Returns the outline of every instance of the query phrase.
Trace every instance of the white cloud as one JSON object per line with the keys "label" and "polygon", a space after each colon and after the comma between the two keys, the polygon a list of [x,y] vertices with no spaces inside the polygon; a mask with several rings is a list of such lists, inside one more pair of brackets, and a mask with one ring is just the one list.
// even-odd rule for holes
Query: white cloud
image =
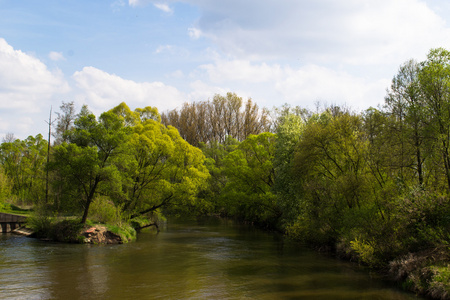
{"label": "white cloud", "polygon": [[161,10],[166,13],[171,14],[173,13],[173,10],[167,5],[169,4],[161,3],[154,3],[154,5],[156,8]]}
{"label": "white cloud", "polygon": [[35,115],[50,108],[52,101],[59,98],[70,90],[68,83],[65,80],[60,70],[49,70],[46,65],[36,58],[14,48],[7,43],[4,39],[0,38],[0,108],[2,120],[0,127],[0,135],[9,132],[14,132],[17,136],[26,137],[36,131],[36,124],[40,124],[44,120],[32,118],[25,121],[21,121],[22,117],[27,114]]}
{"label": "white cloud", "polygon": [[159,54],[167,51],[168,52],[172,52],[174,48],[172,45],[160,45],[162,46],[157,46],[159,47],[155,50],[155,54]]}
{"label": "white cloud", "polygon": [[184,78],[185,76],[182,70],[177,70],[167,75],[167,77],[171,78],[180,79]]}
{"label": "white cloud", "polygon": [[202,33],[200,29],[194,27],[190,27],[189,29],[188,27],[188,34],[191,38],[195,40],[200,38],[202,35]]}
{"label": "white cloud", "polygon": [[[214,63],[200,66],[193,77],[205,79],[201,81],[195,81],[195,85],[190,86],[195,90],[192,94],[205,96],[224,91],[223,86],[233,87],[232,91],[240,91],[241,95],[248,95],[255,99],[258,103],[271,106],[267,100],[272,98],[272,105],[280,105],[284,103],[289,103],[306,107],[312,108],[316,100],[336,104],[345,104],[355,109],[364,109],[370,106],[376,106],[383,102],[386,87],[388,87],[390,80],[385,79],[367,80],[344,71],[337,71],[314,64],[310,64],[296,68],[274,64],[270,65],[266,63],[253,63],[243,60],[219,60]],[[208,82],[214,83],[215,87],[209,86]]]}
{"label": "white cloud", "polygon": [[188,97],[189,102],[190,101],[204,101],[212,98],[215,94],[219,94],[224,95],[231,90],[227,89],[222,88],[224,87],[214,86],[209,84],[203,81],[199,80],[196,80],[190,83],[190,85],[191,91]]}
{"label": "white cloud", "polygon": [[169,3],[182,2],[198,7],[201,15],[188,30],[188,35],[193,39],[205,37],[215,44],[224,54],[240,59],[256,60],[271,59],[298,59],[302,62],[321,64],[334,64],[339,63],[358,65],[398,64],[412,57],[422,57],[432,47],[450,47],[450,31],[442,17],[432,10],[437,4],[431,1],[419,0],[303,0],[296,1],[288,0],[270,1],[248,0],[244,1],[238,0],[217,1],[203,0],[167,0],[164,5],[152,0],[128,0],[132,6],[151,3],[163,10],[171,11]]}
{"label": "white cloud", "polygon": [[279,76],[282,68],[277,64],[270,66],[267,63],[253,64],[249,61],[245,60],[218,60],[213,64],[202,65],[198,68],[205,70],[208,74],[209,77],[212,82],[235,81],[242,81],[250,83],[262,82],[266,82]]}
{"label": "white cloud", "polygon": [[54,61],[58,61],[65,60],[65,59],[64,55],[60,52],[51,51],[48,56],[49,56],[50,59]]}
{"label": "white cloud", "polygon": [[134,7],[140,5],[141,1],[139,0],[129,0],[128,2],[130,6]]}
{"label": "white cloud", "polygon": [[381,0],[377,1],[367,0],[305,0],[299,1],[283,0],[277,1],[235,0],[223,1],[189,0],[201,8],[202,16],[189,32],[200,32],[221,48],[226,54],[243,59],[298,59],[314,63],[337,63],[360,64],[399,63],[411,57],[422,55],[431,47],[442,46],[450,46],[450,33],[443,20],[421,0]]}
{"label": "white cloud", "polygon": [[131,107],[139,107],[152,106],[157,107],[160,111],[173,108],[181,104],[185,99],[183,94],[175,88],[167,85],[161,82],[145,82],[139,83],[131,80],[127,80],[113,74],[108,73],[93,67],[84,67],[82,71],[74,72],[73,77],[80,91],[79,98],[91,108],[97,114],[110,109],[122,102],[126,102]]}
{"label": "white cloud", "polygon": [[287,102],[291,103],[304,104],[310,106],[317,101],[323,101],[329,104],[337,104],[341,105],[345,104],[355,109],[365,109],[371,106],[375,107],[383,101],[385,94],[385,90],[390,81],[382,79],[373,81],[368,81],[363,79],[341,71],[337,71],[327,68],[315,65],[308,65],[298,69],[294,69],[288,68],[284,70],[283,78],[275,83],[277,90]]}

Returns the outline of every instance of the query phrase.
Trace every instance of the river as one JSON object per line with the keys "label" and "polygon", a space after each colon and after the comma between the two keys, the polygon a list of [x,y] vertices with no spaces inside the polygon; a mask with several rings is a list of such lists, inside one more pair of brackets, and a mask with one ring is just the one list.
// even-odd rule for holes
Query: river
{"label": "river", "polygon": [[53,243],[7,234],[0,235],[0,299],[206,299],[402,299],[420,299],[413,295],[403,292],[371,275],[354,264],[327,257],[301,247],[274,234],[224,220],[211,219],[207,221],[182,221],[170,222],[164,226],[159,234],[152,231],[145,231],[139,234],[136,242],[120,245],[86,245]]}

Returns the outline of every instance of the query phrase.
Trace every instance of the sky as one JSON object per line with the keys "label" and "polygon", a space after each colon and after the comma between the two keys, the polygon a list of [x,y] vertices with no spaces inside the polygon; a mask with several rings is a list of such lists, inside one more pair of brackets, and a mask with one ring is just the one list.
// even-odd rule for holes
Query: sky
{"label": "sky", "polygon": [[124,101],[131,109],[149,106],[157,107],[160,112],[179,108],[186,102],[210,100],[217,94],[235,93],[246,101],[249,97],[261,107],[272,108],[286,104],[314,109],[318,103],[344,105],[358,111],[382,105],[388,88],[400,65],[411,59],[423,61],[430,49],[440,47],[450,49],[450,1],[446,0],[159,0],[64,0],[0,0],[0,138],[12,133],[17,138],[23,139],[40,133],[47,137],[50,109],[54,120],[62,102],[74,102],[78,112],[85,103],[97,116]]}

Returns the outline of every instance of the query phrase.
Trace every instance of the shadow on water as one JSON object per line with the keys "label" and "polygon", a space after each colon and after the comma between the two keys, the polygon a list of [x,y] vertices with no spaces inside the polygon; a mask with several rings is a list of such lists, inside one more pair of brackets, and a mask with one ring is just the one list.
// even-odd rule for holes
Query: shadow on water
{"label": "shadow on water", "polygon": [[149,230],[142,232],[135,243],[120,245],[73,245],[49,243],[27,238],[8,235],[0,235],[0,294],[3,299],[284,299],[418,299],[413,295],[403,292],[363,271],[355,265],[320,255],[284,239],[279,235],[260,231],[245,225],[235,224],[230,220],[211,219],[199,221],[173,221],[163,226],[159,234]]}

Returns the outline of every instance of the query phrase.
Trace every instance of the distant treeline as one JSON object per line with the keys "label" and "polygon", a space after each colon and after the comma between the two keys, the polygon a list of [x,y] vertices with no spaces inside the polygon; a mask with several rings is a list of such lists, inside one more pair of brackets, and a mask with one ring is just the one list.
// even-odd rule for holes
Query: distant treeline
{"label": "distant treeline", "polygon": [[227,93],[226,97],[219,95],[215,95],[211,101],[205,101],[190,103],[184,103],[181,109],[175,109],[161,114],[161,122],[166,125],[171,125],[177,128],[184,139],[192,145],[199,146],[200,142],[206,143],[213,142],[224,143],[227,138],[233,138],[241,142],[250,135],[270,131],[272,123],[267,109],[261,109],[249,98],[244,106],[242,98],[233,93]]}

